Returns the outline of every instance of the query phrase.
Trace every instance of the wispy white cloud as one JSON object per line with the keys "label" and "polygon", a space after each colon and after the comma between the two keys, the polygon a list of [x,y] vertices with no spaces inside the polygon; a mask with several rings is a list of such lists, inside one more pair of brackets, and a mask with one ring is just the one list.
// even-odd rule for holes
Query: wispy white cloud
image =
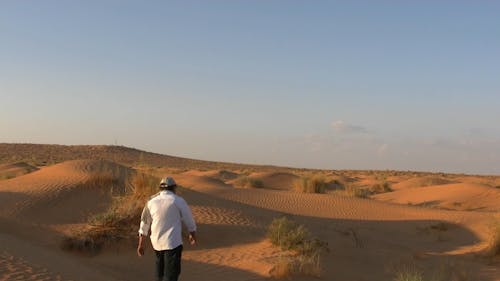
{"label": "wispy white cloud", "polygon": [[364,127],[347,123],[342,120],[332,121],[331,127],[337,132],[340,133],[366,133],[369,131]]}
{"label": "wispy white cloud", "polygon": [[385,143],[381,144],[378,148],[377,152],[379,156],[383,156],[388,153],[389,148],[389,144]]}

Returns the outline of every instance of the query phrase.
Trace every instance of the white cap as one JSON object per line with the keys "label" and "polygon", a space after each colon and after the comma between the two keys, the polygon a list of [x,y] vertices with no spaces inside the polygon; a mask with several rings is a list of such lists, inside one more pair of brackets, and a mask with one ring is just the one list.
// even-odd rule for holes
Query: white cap
{"label": "white cap", "polygon": [[164,179],[163,177],[160,183],[160,185],[166,185],[164,186],[168,187],[176,186],[176,184],[175,180],[171,177],[165,177]]}

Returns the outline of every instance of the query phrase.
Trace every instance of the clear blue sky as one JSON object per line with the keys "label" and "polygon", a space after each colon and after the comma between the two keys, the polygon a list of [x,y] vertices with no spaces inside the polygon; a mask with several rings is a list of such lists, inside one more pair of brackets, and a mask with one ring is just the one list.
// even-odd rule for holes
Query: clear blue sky
{"label": "clear blue sky", "polygon": [[393,169],[500,174],[500,2],[491,1],[136,1],[1,1],[0,6],[0,142],[19,142],[73,144],[119,144],[161,153],[201,159],[317,168],[354,169]]}

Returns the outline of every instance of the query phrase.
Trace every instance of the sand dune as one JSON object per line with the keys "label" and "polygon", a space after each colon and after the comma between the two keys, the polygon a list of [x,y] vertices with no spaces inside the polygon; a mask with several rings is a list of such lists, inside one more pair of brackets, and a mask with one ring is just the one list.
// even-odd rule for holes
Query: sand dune
{"label": "sand dune", "polygon": [[406,189],[377,195],[373,196],[373,198],[384,201],[402,204],[421,205],[437,207],[456,210],[500,211],[500,189],[494,188],[485,185],[460,183],[458,184],[447,184],[410,189]]}
{"label": "sand dune", "polygon": [[[311,229],[331,245],[338,255],[326,257],[324,263],[332,265],[350,263],[349,269],[337,267],[328,268],[326,276],[343,276],[349,280],[355,277],[368,278],[370,274],[352,273],[352,266],[360,261],[365,261],[358,265],[365,268],[370,264],[375,268],[384,266],[380,259],[385,260],[397,257],[402,257],[424,253],[430,263],[434,255],[467,255],[483,250],[487,245],[487,229],[483,223],[490,219],[489,215],[475,212],[463,212],[436,210],[423,208],[390,204],[375,201],[328,194],[305,194],[282,191],[255,189],[238,189],[218,188],[203,182],[201,178],[181,177],[179,183],[203,194],[212,196],[222,201],[242,204],[238,209],[243,210],[249,215],[261,217],[260,222],[268,223],[270,217],[286,214],[292,215]],[[446,231],[437,231],[433,228],[443,222],[447,225]],[[387,275],[381,274],[371,280],[381,280]],[[367,246],[371,250],[361,250]]]}
{"label": "sand dune", "polygon": [[38,170],[38,168],[36,167],[23,162],[19,162],[15,163],[12,163],[0,165],[0,180],[10,179],[13,178]]}
{"label": "sand dune", "polygon": [[449,184],[454,182],[453,180],[447,179],[441,177],[433,176],[425,176],[423,177],[417,177],[402,181],[392,185],[392,188],[396,190],[420,187],[431,186]]}
{"label": "sand dune", "polygon": [[274,189],[285,190],[289,190],[293,189],[294,183],[300,177],[291,173],[281,172],[262,172],[260,173],[254,173],[250,174],[250,177],[258,179],[263,182],[264,187]]}
{"label": "sand dune", "polygon": [[126,168],[108,161],[90,160],[75,160],[40,169],[40,170],[11,180],[0,182],[0,201],[1,207],[0,214],[7,217],[18,217],[44,223],[69,223],[82,222],[89,214],[104,210],[110,202],[110,190],[96,190],[91,186],[85,185],[85,182],[93,176],[105,173],[113,173],[118,174],[122,177],[131,172]]}
{"label": "sand dune", "polygon": [[[289,190],[297,176],[291,173],[260,171],[249,175],[263,181],[267,188],[234,188],[231,182],[241,175],[238,171],[215,169],[206,171],[192,170],[173,176],[182,187],[178,191],[190,205],[198,225],[199,245],[195,248],[185,245],[182,280],[189,281],[207,280],[268,280],[274,265],[283,253],[266,239],[266,228],[273,219],[285,215],[304,225],[319,239],[328,243],[331,252],[323,257],[323,280],[392,280],[392,273],[387,270],[390,264],[409,259],[418,263],[427,273],[440,267],[444,261],[453,261],[453,270],[465,270],[477,280],[493,281],[500,279],[497,262],[488,263],[476,256],[487,248],[490,233],[488,224],[498,214],[499,190],[485,185],[469,184],[445,184],[423,187],[416,187],[431,180],[398,178],[401,182],[400,190],[373,196],[376,200],[355,198],[337,194],[306,194]],[[89,214],[105,211],[111,201],[111,188],[96,188],[86,184],[95,175],[111,173],[126,181],[134,170],[105,160],[74,160],[46,167],[28,174],[0,182],[0,280],[148,280],[153,278],[153,255],[148,247],[146,257],[138,258],[135,254],[135,232],[118,244],[108,245],[98,256],[84,257],[63,251],[59,248],[62,237],[85,223]],[[439,201],[439,208],[462,201],[464,209],[448,210],[408,205],[408,199],[413,205]],[[375,179],[362,175],[357,178],[354,172],[348,175],[351,182],[370,184]],[[318,280],[304,275],[291,280]]]}

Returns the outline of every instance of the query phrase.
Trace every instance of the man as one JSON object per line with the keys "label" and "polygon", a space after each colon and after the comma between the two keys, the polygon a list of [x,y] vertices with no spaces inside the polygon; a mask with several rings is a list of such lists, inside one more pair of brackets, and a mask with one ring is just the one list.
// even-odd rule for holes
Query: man
{"label": "man", "polygon": [[196,245],[196,225],[192,215],[191,211],[186,202],[182,197],[176,195],[175,192],[177,186],[173,178],[167,177],[160,181],[160,192],[151,198],[146,204],[141,216],[141,221],[139,231],[139,239],[137,253],[140,257],[144,255],[144,249],[143,244],[144,238],[151,231],[150,239],[156,254],[156,272],[158,281],[177,281],[181,271],[181,256],[183,248],[182,243],[182,221],[189,232],[189,241],[191,245]]}

